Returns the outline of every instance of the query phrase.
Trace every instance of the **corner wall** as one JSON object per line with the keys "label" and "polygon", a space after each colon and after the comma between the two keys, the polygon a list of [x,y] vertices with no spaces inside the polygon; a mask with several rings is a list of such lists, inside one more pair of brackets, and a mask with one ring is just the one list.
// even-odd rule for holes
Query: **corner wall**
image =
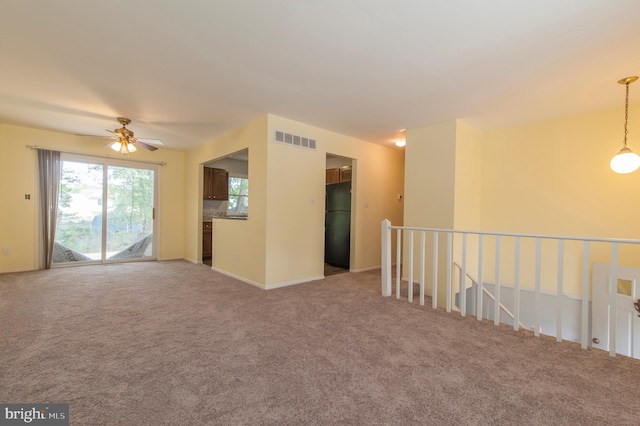
{"label": "corner wall", "polygon": [[[406,205],[404,220],[405,226],[446,229],[476,229],[480,228],[482,177],[483,166],[482,162],[483,134],[458,119],[406,130],[407,156],[405,173]],[[446,270],[446,241],[443,235],[438,234],[438,271]],[[408,251],[410,246],[408,241],[409,233],[404,233],[403,240],[404,257],[402,274],[404,279],[408,279],[409,273]],[[442,306],[446,298],[445,279],[444,274],[438,274],[438,303]],[[453,243],[454,260],[461,258],[461,240],[455,236]],[[425,243],[425,259],[433,259],[433,246],[430,240]],[[419,262],[415,261],[412,269],[414,281],[420,276]],[[414,237],[413,250],[415,259],[420,251],[420,240]],[[426,277],[431,277],[433,270],[432,262],[428,261],[425,266]],[[468,247],[471,256],[475,247],[473,238],[469,238]],[[433,291],[430,284],[424,293],[433,297]],[[475,268],[471,266],[468,271],[473,272]],[[428,240],[434,237],[429,235]]]}
{"label": "corner wall", "polygon": [[185,236],[185,257],[195,263],[201,263],[199,256],[202,244],[203,164],[247,148],[249,152],[248,174],[249,182],[249,207],[247,220],[231,220],[219,219],[214,221],[213,268],[252,283],[258,286],[263,286],[265,281],[267,187],[267,154],[266,149],[267,115],[254,120],[242,127],[232,131],[186,153],[185,166],[185,220],[182,225]]}
{"label": "corner wall", "polygon": [[[267,266],[266,286],[276,286],[285,283],[293,283],[323,276],[324,252],[325,170],[327,153],[354,159],[352,190],[353,201],[351,246],[352,254],[351,271],[357,271],[380,267],[380,222],[387,217],[395,224],[402,223],[403,203],[396,197],[403,194],[404,153],[400,150],[385,147],[277,116],[269,115],[267,139],[268,155]],[[317,151],[302,149],[273,142],[273,133],[276,129],[317,140]]]}

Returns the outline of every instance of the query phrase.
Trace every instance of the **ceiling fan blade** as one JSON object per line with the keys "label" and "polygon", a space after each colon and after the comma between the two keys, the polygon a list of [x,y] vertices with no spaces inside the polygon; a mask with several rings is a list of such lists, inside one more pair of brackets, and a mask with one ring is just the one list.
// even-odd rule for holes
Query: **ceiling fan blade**
{"label": "ceiling fan blade", "polygon": [[150,145],[140,141],[140,139],[138,139],[134,142],[131,143],[135,145],[135,146],[139,146],[150,151],[154,151],[158,149],[157,147]]}
{"label": "ceiling fan blade", "polygon": [[142,141],[146,143],[154,144],[159,145],[164,145],[162,141],[158,139],[146,138],[140,138],[136,137],[136,138],[138,141]]}
{"label": "ceiling fan blade", "polygon": [[74,134],[74,136],[82,137],[99,138],[105,139],[105,138],[109,139],[113,139],[115,137],[113,136],[95,135],[78,134]]}
{"label": "ceiling fan blade", "polygon": [[114,140],[104,145],[104,147],[110,147],[118,141]]}

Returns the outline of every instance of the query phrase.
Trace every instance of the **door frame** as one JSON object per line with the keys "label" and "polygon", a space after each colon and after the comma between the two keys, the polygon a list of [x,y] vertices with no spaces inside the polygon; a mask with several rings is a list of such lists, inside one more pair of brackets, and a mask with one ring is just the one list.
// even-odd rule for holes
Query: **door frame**
{"label": "door frame", "polygon": [[[103,176],[107,176],[106,167],[110,166],[142,169],[154,171],[154,177],[153,222],[152,229],[153,235],[151,256],[142,258],[120,259],[108,259],[91,261],[58,263],[53,266],[58,267],[94,264],[104,264],[143,261],[157,261],[159,257],[160,233],[159,233],[161,217],[160,207],[160,190],[161,164],[99,156],[96,156],[74,153],[61,152],[61,163],[65,161],[100,165],[104,167],[103,172]],[[107,189],[106,181],[103,181],[103,203],[106,207],[104,200],[108,194]],[[103,233],[106,228],[107,215],[103,211],[102,220],[102,225]],[[104,257],[106,239],[103,234],[102,246],[102,257]]]}
{"label": "door frame", "polygon": [[[323,216],[323,222],[322,226],[325,230],[326,212],[326,170],[330,168],[328,164],[329,158],[336,158],[345,159],[344,163],[348,162],[351,169],[351,200],[350,223],[349,254],[349,271],[352,270],[354,264],[356,245],[355,247],[356,235],[356,219],[357,197],[357,159],[337,154],[326,152],[325,155],[325,163],[323,173],[323,187],[325,196],[323,198],[323,209],[325,213]],[[323,232],[322,265],[322,270],[324,270],[325,260],[325,232]]]}
{"label": "door frame", "polygon": [[[592,266],[592,304],[591,308],[592,330],[592,347],[609,351],[609,328],[610,296],[609,292],[612,286],[611,265],[602,263],[594,262]],[[617,266],[617,279],[631,281],[631,296],[616,295],[616,322],[618,322],[618,312],[629,312],[630,320],[631,336],[626,336],[630,343],[630,356],[640,359],[640,319],[633,305],[634,301],[640,298],[640,268],[634,268],[623,266]],[[622,341],[616,329],[616,347]],[[621,304],[630,304],[630,309],[620,309]]]}

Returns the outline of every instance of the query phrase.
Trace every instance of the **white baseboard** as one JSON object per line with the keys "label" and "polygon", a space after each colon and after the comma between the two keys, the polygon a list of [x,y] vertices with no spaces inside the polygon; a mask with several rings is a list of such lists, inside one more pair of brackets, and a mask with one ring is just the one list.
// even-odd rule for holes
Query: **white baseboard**
{"label": "white baseboard", "polygon": [[265,286],[265,289],[268,290],[285,287],[295,285],[301,284],[313,281],[322,280],[326,277],[323,276],[316,276],[318,277],[313,277],[301,280],[280,283],[268,285],[269,286]]}
{"label": "white baseboard", "polygon": [[379,264],[378,266],[374,266],[365,268],[357,269],[350,269],[349,272],[357,273],[362,272],[364,272],[377,269],[381,269],[381,267]]}
{"label": "white baseboard", "polygon": [[266,289],[265,286],[257,282],[248,279],[228,272],[212,266],[211,269],[226,276],[230,277],[251,285],[262,289]]}

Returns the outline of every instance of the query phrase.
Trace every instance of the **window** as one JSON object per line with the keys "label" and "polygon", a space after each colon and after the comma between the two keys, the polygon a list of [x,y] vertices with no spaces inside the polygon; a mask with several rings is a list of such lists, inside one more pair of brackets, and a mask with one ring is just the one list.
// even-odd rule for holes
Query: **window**
{"label": "window", "polygon": [[231,176],[229,178],[229,189],[227,213],[229,215],[239,215],[243,216],[248,214],[248,179],[243,177]]}
{"label": "window", "polygon": [[120,162],[116,160],[102,160],[69,154],[63,154],[58,205],[58,213],[53,258],[53,263],[80,262],[84,261],[105,262],[155,257],[153,239],[155,196],[157,172],[157,167],[130,162]]}

